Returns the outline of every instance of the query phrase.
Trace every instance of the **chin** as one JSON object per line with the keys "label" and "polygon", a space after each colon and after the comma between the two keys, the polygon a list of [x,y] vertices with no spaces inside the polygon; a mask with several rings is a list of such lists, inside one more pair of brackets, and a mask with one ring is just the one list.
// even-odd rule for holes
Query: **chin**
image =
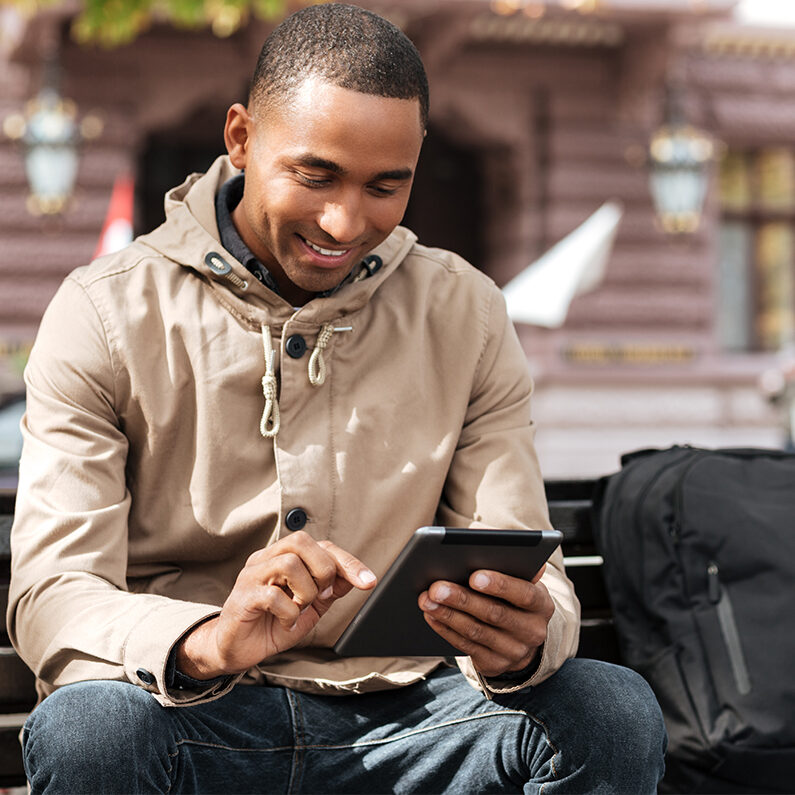
{"label": "chin", "polygon": [[320,292],[332,289],[340,284],[347,276],[351,269],[345,269],[344,272],[338,273],[323,272],[319,274],[314,274],[300,278],[290,280],[301,289],[310,292]]}

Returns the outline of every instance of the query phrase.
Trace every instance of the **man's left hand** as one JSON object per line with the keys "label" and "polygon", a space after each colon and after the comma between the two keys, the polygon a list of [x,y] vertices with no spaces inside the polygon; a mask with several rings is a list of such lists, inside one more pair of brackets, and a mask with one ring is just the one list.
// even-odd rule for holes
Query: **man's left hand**
{"label": "man's left hand", "polygon": [[470,657],[476,669],[484,676],[491,677],[523,669],[530,665],[546,638],[548,624],[554,611],[554,603],[545,586],[539,582],[545,567],[541,568],[531,582],[488,570],[478,570],[469,577],[469,588],[445,581],[436,581],[417,599],[427,622],[437,633],[462,653]]}

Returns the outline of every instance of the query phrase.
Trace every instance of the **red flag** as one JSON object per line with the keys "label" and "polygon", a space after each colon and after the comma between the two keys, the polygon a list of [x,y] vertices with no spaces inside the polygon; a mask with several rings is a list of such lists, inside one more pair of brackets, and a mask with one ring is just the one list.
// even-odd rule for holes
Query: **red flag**
{"label": "red flag", "polygon": [[107,213],[94,258],[117,251],[130,243],[133,237],[134,179],[128,174],[124,174],[117,177],[115,181]]}

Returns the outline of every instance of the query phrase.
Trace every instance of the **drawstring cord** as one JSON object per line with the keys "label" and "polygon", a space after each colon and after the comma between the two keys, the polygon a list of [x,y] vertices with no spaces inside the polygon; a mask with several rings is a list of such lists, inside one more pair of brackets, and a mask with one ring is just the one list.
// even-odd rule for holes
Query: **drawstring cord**
{"label": "drawstring cord", "polygon": [[[263,437],[272,438],[277,435],[280,427],[280,414],[277,396],[277,384],[274,366],[275,350],[273,349],[270,328],[262,323],[261,330],[263,341],[265,364],[265,373],[262,379],[262,386],[265,403],[260,424],[260,432]],[[335,327],[332,323],[323,325],[319,333],[312,353],[308,363],[308,377],[310,384],[316,387],[323,385],[326,377],[326,366],[323,354],[334,332],[353,331],[353,326]]]}
{"label": "drawstring cord", "polygon": [[275,352],[272,346],[271,333],[268,326],[263,324],[261,330],[263,339],[265,363],[265,374],[262,379],[262,385],[265,402],[263,413],[260,424],[260,432],[263,437],[272,438],[278,434],[280,423],[280,415],[277,397],[277,386],[274,365]]}
{"label": "drawstring cord", "polygon": [[[265,364],[265,373],[261,380],[265,404],[260,424],[260,432],[263,437],[274,438],[278,434],[280,426],[280,413],[277,395],[277,383],[274,365],[275,353],[269,326],[261,324]],[[316,387],[323,385],[326,377],[326,365],[322,354],[335,331],[353,331],[352,326],[336,327],[329,323],[321,328],[308,364],[308,378],[311,384]],[[209,252],[205,258],[205,263],[214,274],[225,277],[240,289],[246,290],[249,284],[234,273],[230,264],[218,252]],[[384,264],[378,255],[370,255],[362,261],[360,270],[353,282],[362,281],[377,272]]]}
{"label": "drawstring cord", "polygon": [[315,346],[308,363],[308,376],[310,383],[314,386],[320,386],[325,382],[326,372],[326,365],[322,354],[335,330],[332,324],[325,324],[319,333],[316,341]]}
{"label": "drawstring cord", "polygon": [[314,349],[308,363],[308,376],[310,383],[314,386],[321,386],[325,382],[326,374],[326,366],[323,356],[323,352],[334,333],[353,330],[353,326],[335,327],[330,323],[323,326],[317,338]]}

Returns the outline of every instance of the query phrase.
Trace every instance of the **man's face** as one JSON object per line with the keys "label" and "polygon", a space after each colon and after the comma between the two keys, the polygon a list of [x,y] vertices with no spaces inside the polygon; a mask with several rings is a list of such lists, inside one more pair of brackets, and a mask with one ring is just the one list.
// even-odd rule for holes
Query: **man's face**
{"label": "man's face", "polygon": [[243,240],[272,273],[285,299],[299,306],[315,293],[337,286],[362,258],[389,235],[404,215],[423,137],[418,101],[380,97],[349,90],[315,78],[308,79],[283,106],[258,115],[254,107],[251,115],[239,104],[229,110],[225,134],[233,165],[245,169],[245,191],[232,217]]}

